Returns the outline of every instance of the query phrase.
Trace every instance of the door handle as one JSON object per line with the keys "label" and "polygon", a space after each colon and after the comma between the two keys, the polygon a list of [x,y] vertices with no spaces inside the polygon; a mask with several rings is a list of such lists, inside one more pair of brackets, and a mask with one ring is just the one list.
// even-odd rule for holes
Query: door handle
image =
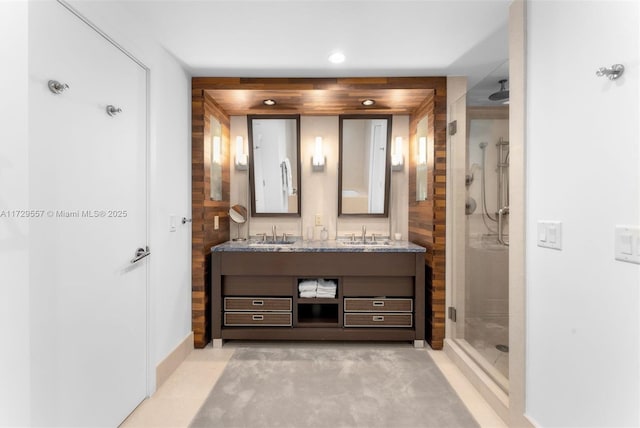
{"label": "door handle", "polygon": [[148,245],[144,248],[141,247],[136,250],[134,259],[133,257],[130,262],[133,264],[137,262],[150,255],[151,254]]}

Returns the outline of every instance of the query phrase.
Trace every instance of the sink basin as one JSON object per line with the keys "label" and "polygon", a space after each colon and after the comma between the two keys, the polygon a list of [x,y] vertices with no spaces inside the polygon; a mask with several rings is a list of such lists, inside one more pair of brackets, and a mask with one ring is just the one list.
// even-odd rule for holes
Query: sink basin
{"label": "sink basin", "polygon": [[357,240],[355,241],[338,241],[342,245],[348,246],[365,247],[382,247],[391,245],[390,241],[386,240],[368,241]]}
{"label": "sink basin", "polygon": [[249,244],[249,246],[271,247],[286,246],[290,246],[295,243],[293,242],[295,241],[257,241]]}

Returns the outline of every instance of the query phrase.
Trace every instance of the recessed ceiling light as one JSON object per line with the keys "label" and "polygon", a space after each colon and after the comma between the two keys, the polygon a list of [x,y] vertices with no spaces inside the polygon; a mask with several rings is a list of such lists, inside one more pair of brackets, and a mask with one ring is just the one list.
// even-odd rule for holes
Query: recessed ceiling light
{"label": "recessed ceiling light", "polygon": [[263,99],[263,104],[268,106],[272,106],[276,104],[276,101],[272,99],[265,99],[264,101]]}
{"label": "recessed ceiling light", "polygon": [[361,102],[361,104],[364,106],[371,106],[375,104],[375,100],[371,99],[366,99]]}
{"label": "recessed ceiling light", "polygon": [[338,64],[344,62],[346,58],[344,54],[341,52],[333,52],[328,58],[328,59],[331,63]]}

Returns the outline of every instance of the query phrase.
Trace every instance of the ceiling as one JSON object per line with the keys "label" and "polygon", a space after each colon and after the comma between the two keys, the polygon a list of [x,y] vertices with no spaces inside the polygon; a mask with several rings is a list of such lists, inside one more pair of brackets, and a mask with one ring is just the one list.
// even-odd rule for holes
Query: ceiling
{"label": "ceiling", "polygon": [[[430,76],[459,75],[468,76],[470,89],[475,86],[478,100],[500,88],[497,81],[505,77],[506,69],[503,65],[508,56],[507,29],[508,7],[512,0],[288,0],[130,0],[115,2],[135,20],[140,30],[158,41],[194,76],[227,77],[323,77]],[[327,56],[338,50],[345,54],[346,60],[340,64],[331,64]],[[249,102],[253,105],[268,94],[256,94]],[[227,94],[229,98],[243,94]]]}
{"label": "ceiling", "polygon": [[[286,90],[205,90],[228,115],[261,114],[275,114],[327,115],[372,113],[381,114],[409,114],[419,107],[433,91],[432,89],[380,89],[370,90],[339,87],[328,90],[302,90],[298,89]],[[375,101],[375,105],[367,106],[363,105],[362,100],[371,99]],[[265,105],[263,100],[272,99],[277,103],[272,106]]]}

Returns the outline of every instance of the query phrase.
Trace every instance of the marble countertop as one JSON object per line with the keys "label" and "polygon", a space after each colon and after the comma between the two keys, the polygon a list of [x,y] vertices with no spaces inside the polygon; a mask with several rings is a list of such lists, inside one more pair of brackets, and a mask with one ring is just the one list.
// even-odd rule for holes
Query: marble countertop
{"label": "marble countertop", "polygon": [[321,241],[311,241],[299,239],[290,244],[263,244],[256,240],[252,239],[247,241],[229,241],[215,246],[211,248],[212,252],[341,252],[358,253],[367,252],[386,253],[409,252],[418,253],[427,251],[424,247],[412,243],[408,241],[387,241],[389,245],[357,245],[347,244],[346,241],[333,240]]}

